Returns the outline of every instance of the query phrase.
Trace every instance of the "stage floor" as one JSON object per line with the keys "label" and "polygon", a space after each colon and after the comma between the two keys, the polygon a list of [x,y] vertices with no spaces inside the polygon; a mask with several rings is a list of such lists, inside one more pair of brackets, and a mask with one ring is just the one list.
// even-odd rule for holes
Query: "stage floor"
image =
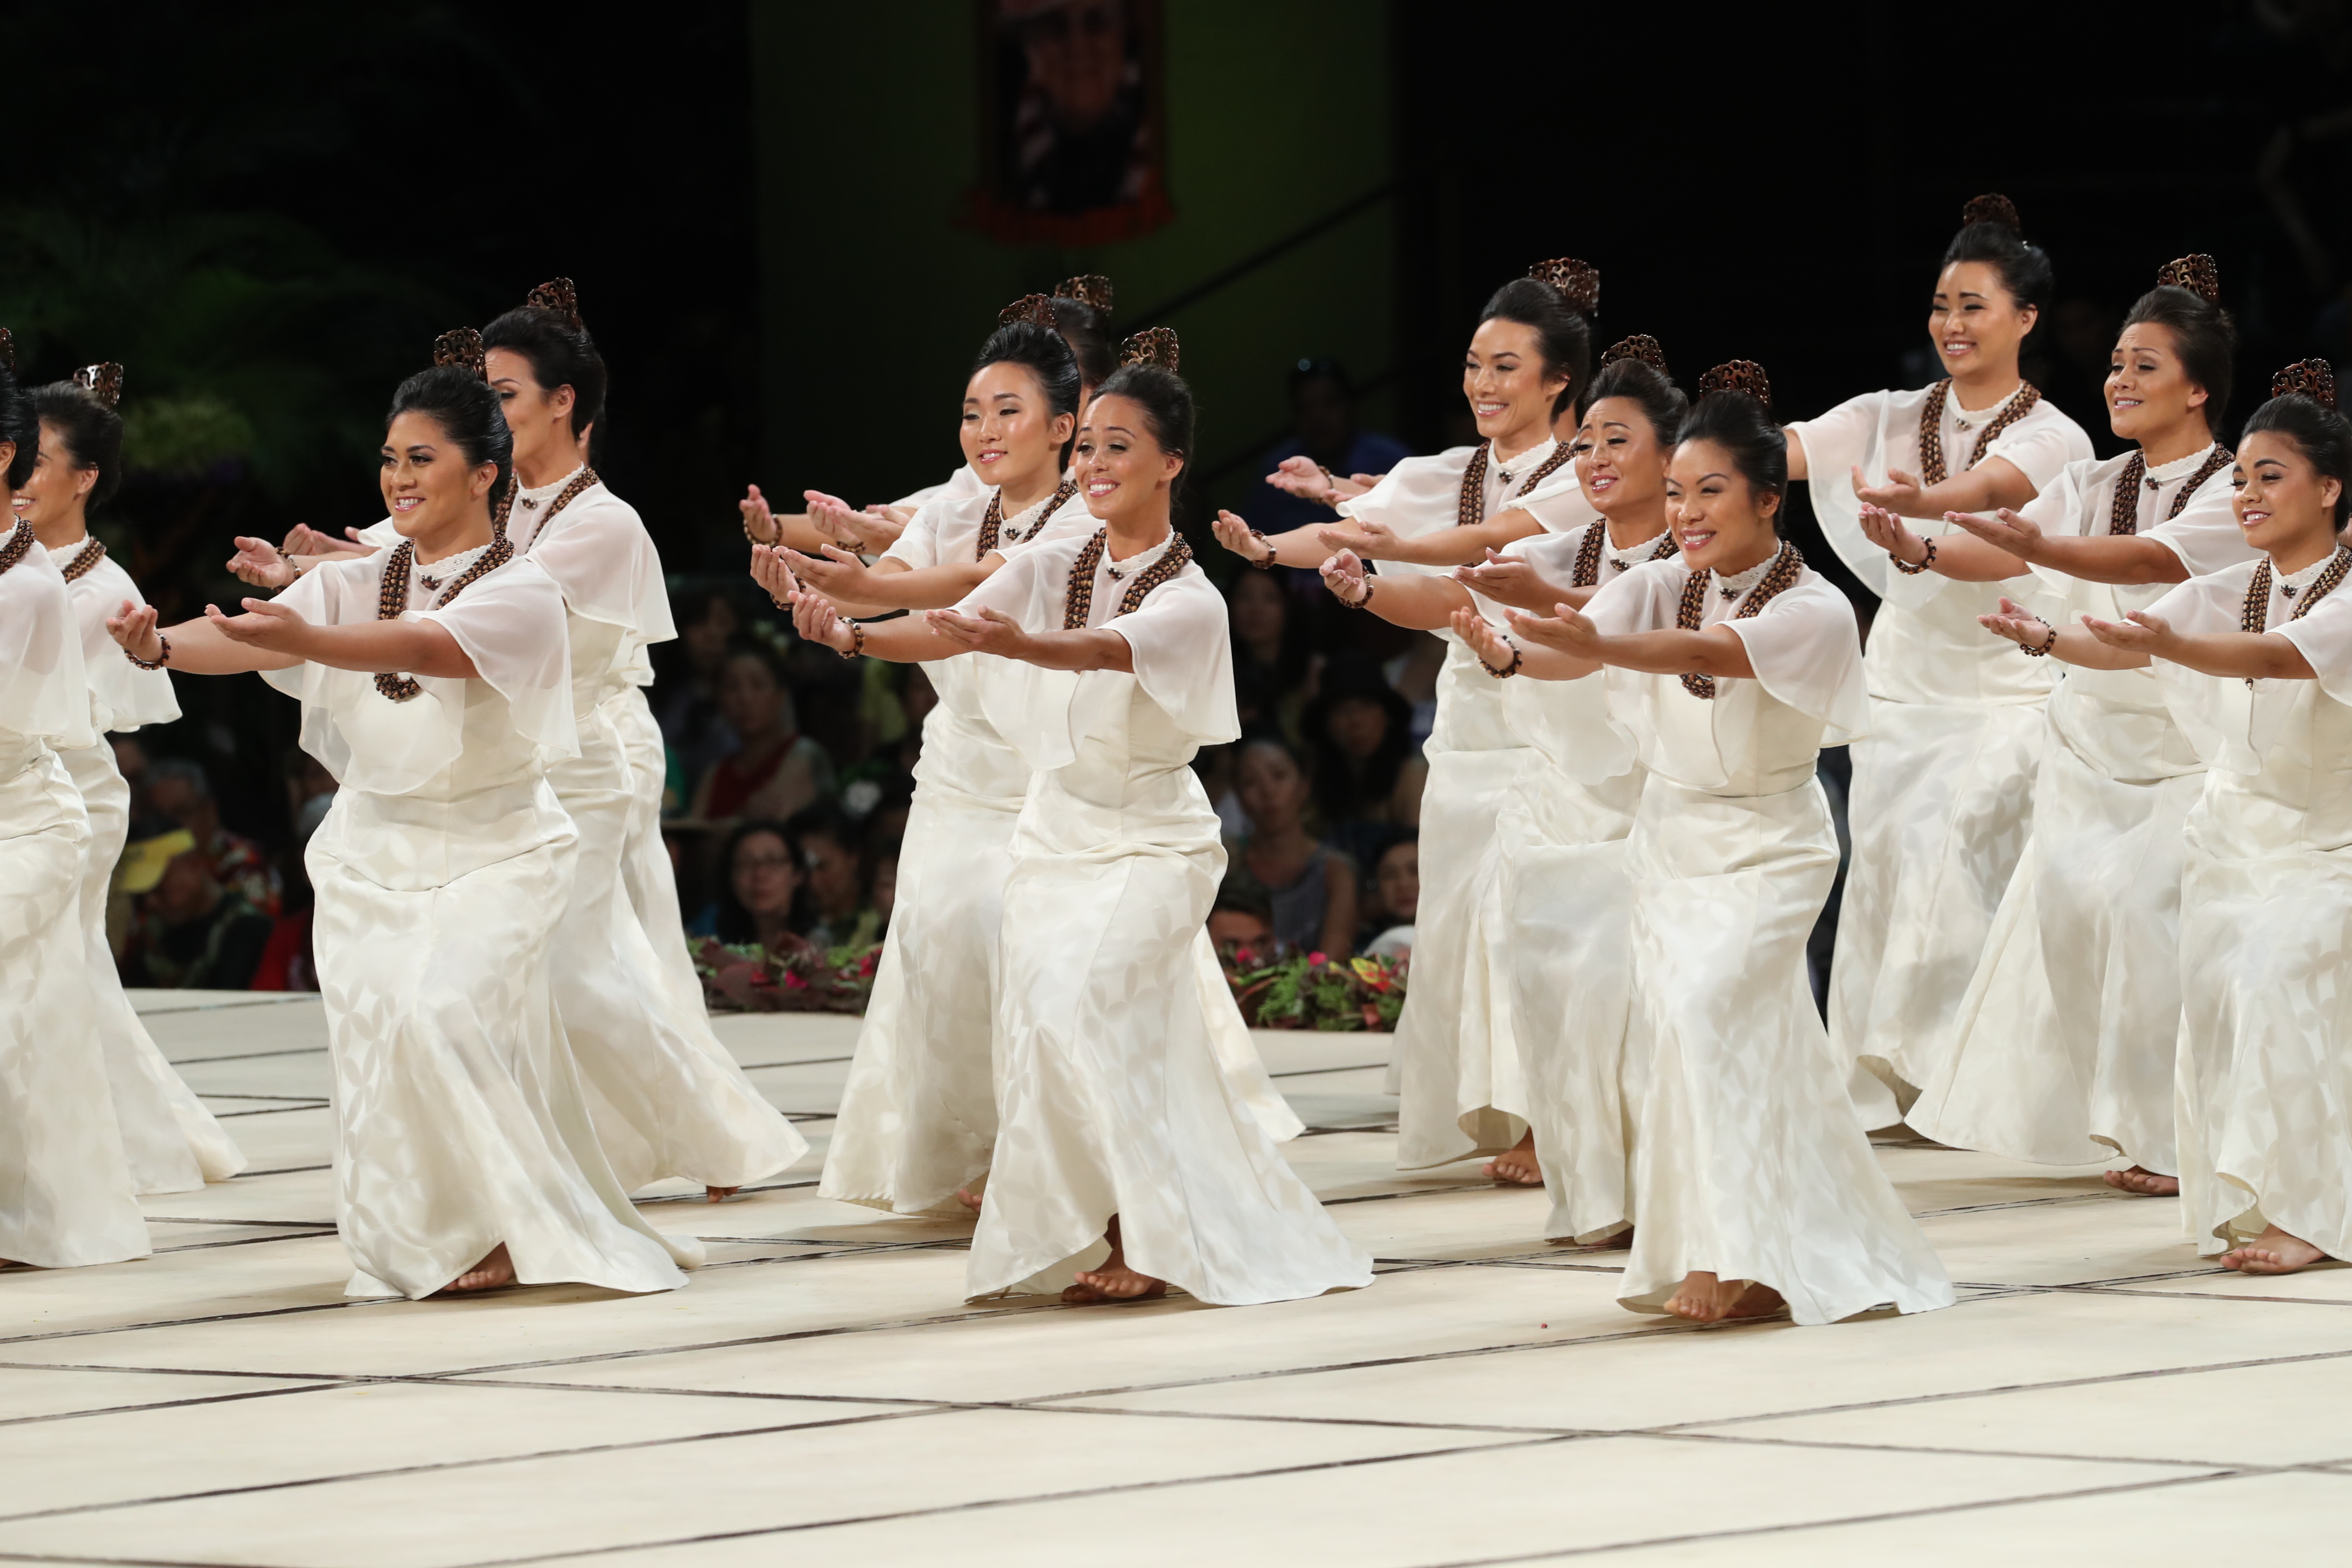
{"label": "stage floor", "polygon": [[205,1191],[150,1200],[157,1256],[114,1268],[0,1274],[0,1561],[290,1565],[644,1564],[1324,1564],[1409,1568],[1598,1558],[1636,1563],[2167,1564],[2332,1558],[2352,1506],[2352,1275],[2335,1268],[2258,1280],[2202,1266],[2180,1237],[2176,1203],[2115,1195],[2088,1170],[2047,1170],[1918,1144],[1883,1144],[1883,1160],[1961,1287],[1953,1310],[1832,1327],[1670,1325],[1614,1305],[1618,1255],[1544,1247],[1542,1195],[1476,1185],[1473,1166],[1408,1178],[1392,1171],[1394,1100],[1381,1093],[1385,1037],[1261,1035],[1268,1064],[1312,1130],[1287,1152],[1381,1269],[1371,1289],[1269,1307],[962,1305],[964,1226],[888,1220],[813,1194],[856,1020],[734,1016],[719,1028],[768,1096],[799,1121],[817,1152],[773,1184],[717,1208],[683,1194],[647,1202],[656,1225],[708,1238],[711,1263],[683,1291],[638,1299],[551,1288],[456,1300],[349,1304],[331,1221],[329,1069],[315,999],[149,993],[138,997],[159,1040],[249,1152],[253,1173]]}

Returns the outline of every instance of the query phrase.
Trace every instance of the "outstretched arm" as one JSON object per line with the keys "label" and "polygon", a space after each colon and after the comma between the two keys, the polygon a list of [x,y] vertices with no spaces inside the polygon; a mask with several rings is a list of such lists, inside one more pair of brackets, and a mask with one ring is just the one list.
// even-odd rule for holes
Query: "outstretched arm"
{"label": "outstretched arm", "polygon": [[980,562],[913,569],[896,560],[885,560],[869,568],[848,551],[828,543],[819,556],[785,549],[786,563],[803,584],[843,605],[859,606],[854,613],[864,614],[897,609],[926,609],[950,606],[961,601],[1002,565],[1004,558],[994,551]]}
{"label": "outstretched arm", "polygon": [[1103,670],[1133,673],[1132,649],[1123,636],[1111,627],[1029,633],[1016,622],[993,608],[983,607],[975,616],[947,608],[929,611],[923,617],[939,635],[960,645],[958,651],[975,651],[1022,660],[1045,668],[1074,671]]}
{"label": "outstretched arm", "polygon": [[1563,603],[1553,617],[1540,617],[1515,610],[1506,612],[1512,627],[1525,638],[1584,660],[1653,673],[1708,675],[1713,677],[1752,679],[1755,673],[1742,638],[1724,623],[1700,630],[1672,629],[1613,635],[1602,635],[1587,616]]}
{"label": "outstretched arm", "polygon": [[1502,556],[1489,549],[1483,563],[1455,569],[1452,579],[1504,605],[1545,615],[1556,604],[1568,603],[1580,609],[1597,591],[1597,586],[1565,586],[1541,574],[1529,562],[1518,557]]}
{"label": "outstretched arm", "polygon": [[1386,525],[1357,518],[1318,527],[1316,535],[1328,551],[1350,550],[1361,558],[1440,567],[1455,567],[1480,563],[1490,553],[1513,542],[1543,531],[1541,523],[1530,513],[1515,508],[1478,524],[1437,530],[1411,539],[1400,538]]}
{"label": "outstretched arm", "polygon": [[2084,616],[2083,624],[2091,636],[2113,648],[2169,662],[2210,676],[2250,679],[2316,679],[2316,673],[2300,648],[2290,639],[2275,632],[2189,635],[2174,632],[2163,619],[2143,612],[2132,612],[2125,622],[2106,622]]}
{"label": "outstretched arm", "polygon": [[2162,542],[2136,535],[2049,536],[2032,520],[2007,507],[1988,515],[1949,512],[1947,519],[1976,539],[2029,563],[2043,566],[2085,581],[2119,585],[2145,585],[2184,583],[2190,574],[2182,559]]}
{"label": "outstretched arm", "polygon": [[[2024,559],[1971,533],[1945,534],[1931,541],[1913,531],[1896,513],[1866,502],[1859,508],[1859,523],[1865,537],[1900,564],[1925,568],[1946,578],[1964,582],[1996,582],[2016,577],[2028,569]],[[1957,521],[1962,514],[1950,512],[1948,516]]]}
{"label": "outstretched arm", "polygon": [[1447,626],[1455,610],[1472,608],[1467,590],[1447,578],[1416,574],[1398,574],[1377,577],[1370,576],[1353,552],[1342,550],[1324,562],[1320,571],[1327,586],[1344,605],[1368,610],[1391,624],[1420,630],[1435,630]]}
{"label": "outstretched arm", "polygon": [[1317,538],[1320,525],[1311,524],[1274,535],[1263,534],[1232,511],[1220,510],[1213,524],[1213,532],[1220,544],[1255,566],[1283,565],[1309,570],[1318,566],[1330,552]]}
{"label": "outstretched arm", "polygon": [[434,621],[379,621],[350,626],[314,626],[283,603],[247,598],[242,602],[245,614],[227,616],[216,605],[207,605],[205,616],[158,632],[155,610],[125,603],[108,622],[110,635],[128,651],[151,663],[163,660],[163,638],[170,639],[169,668],[194,674],[225,674],[287,668],[304,661],[367,673],[404,673],[435,678],[467,679],[478,676],[478,668],[445,627]]}
{"label": "outstretched arm", "polygon": [[2083,626],[2056,626],[2004,596],[1999,613],[1979,616],[1979,624],[1995,634],[2024,647],[2079,668],[2100,669],[2144,668],[2150,661],[2145,652],[2129,649],[2102,640],[2088,629],[2088,616]]}
{"label": "outstretched arm", "polygon": [[1852,470],[1853,490],[1861,501],[1908,517],[1938,517],[1953,511],[1979,512],[2023,506],[2038,493],[2036,486],[2010,459],[1995,457],[1933,486],[1922,486],[1915,476],[1899,469],[1889,469],[1885,484],[1867,486],[1857,465]]}
{"label": "outstretched arm", "polygon": [[1508,671],[1543,680],[1570,680],[1582,678],[1601,668],[1600,663],[1538,644],[1515,642],[1474,610],[1465,608],[1455,612],[1452,623],[1454,629],[1474,651],[1491,674]]}

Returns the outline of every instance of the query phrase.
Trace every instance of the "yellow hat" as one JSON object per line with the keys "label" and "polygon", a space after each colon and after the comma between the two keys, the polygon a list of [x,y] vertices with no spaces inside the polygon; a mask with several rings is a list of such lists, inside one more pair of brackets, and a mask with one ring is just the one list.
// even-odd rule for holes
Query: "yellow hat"
{"label": "yellow hat", "polygon": [[117,868],[121,888],[127,893],[139,894],[151,890],[160,882],[169,863],[179,856],[197,847],[192,833],[184,828],[127,845]]}

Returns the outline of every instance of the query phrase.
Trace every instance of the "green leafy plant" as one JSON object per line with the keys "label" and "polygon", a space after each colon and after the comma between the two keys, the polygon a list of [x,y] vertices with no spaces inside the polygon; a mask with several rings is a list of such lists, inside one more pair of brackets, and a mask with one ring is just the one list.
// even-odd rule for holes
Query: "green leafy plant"
{"label": "green leafy plant", "polygon": [[756,943],[733,945],[705,938],[693,954],[709,1005],[716,1010],[756,1012],[824,1012],[862,1014],[870,996],[882,944],[821,949],[798,938],[790,938],[791,945],[769,949]]}
{"label": "green leafy plant", "polygon": [[1392,1030],[1406,994],[1407,964],[1392,959],[1370,957],[1333,958],[1320,952],[1269,955],[1243,947],[1221,951],[1227,978],[1246,1021],[1254,1027],[1346,1032]]}

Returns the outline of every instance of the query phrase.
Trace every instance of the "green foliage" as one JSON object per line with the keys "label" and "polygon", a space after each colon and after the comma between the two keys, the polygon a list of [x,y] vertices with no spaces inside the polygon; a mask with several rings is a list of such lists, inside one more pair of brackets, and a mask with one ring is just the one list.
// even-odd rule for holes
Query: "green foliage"
{"label": "green foliage", "polygon": [[1406,990],[1407,963],[1385,958],[1331,958],[1321,952],[1296,953],[1266,961],[1245,948],[1221,951],[1228,980],[1246,1020],[1255,1027],[1346,1032],[1392,1030],[1402,1008]]}
{"label": "green foliage", "polygon": [[794,937],[789,945],[770,950],[755,943],[732,945],[704,938],[694,956],[709,1004],[717,1010],[760,1012],[803,1011],[863,1014],[871,992],[882,943],[821,950]]}

